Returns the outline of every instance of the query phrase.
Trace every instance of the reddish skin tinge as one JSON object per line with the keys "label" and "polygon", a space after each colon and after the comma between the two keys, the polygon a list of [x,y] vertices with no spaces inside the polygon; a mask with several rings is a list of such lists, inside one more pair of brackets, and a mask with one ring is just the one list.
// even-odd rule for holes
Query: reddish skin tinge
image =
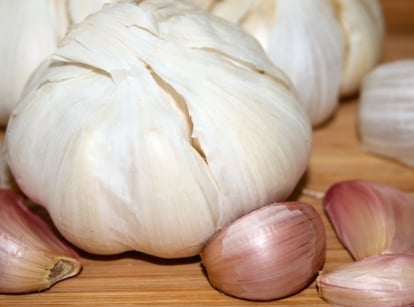
{"label": "reddish skin tinge", "polygon": [[414,253],[414,229],[413,225],[414,217],[414,198],[393,187],[383,184],[360,180],[353,180],[337,183],[330,187],[324,198],[324,208],[339,239],[355,260],[379,254],[390,253]]}
{"label": "reddish skin tinge", "polygon": [[214,235],[203,249],[201,253],[201,258],[211,284],[219,290],[229,295],[245,299],[263,301],[277,299],[291,295],[303,289],[315,278],[325,259],[325,230],[321,218],[312,206],[304,203],[296,202],[284,202],[266,206],[240,218]]}
{"label": "reddish skin tinge", "polygon": [[79,273],[81,269],[81,264],[79,255],[71,248],[61,241],[57,237],[43,220],[32,212],[24,205],[20,196],[13,190],[0,189],[0,293],[26,293],[44,290],[50,287],[57,282],[75,275]]}

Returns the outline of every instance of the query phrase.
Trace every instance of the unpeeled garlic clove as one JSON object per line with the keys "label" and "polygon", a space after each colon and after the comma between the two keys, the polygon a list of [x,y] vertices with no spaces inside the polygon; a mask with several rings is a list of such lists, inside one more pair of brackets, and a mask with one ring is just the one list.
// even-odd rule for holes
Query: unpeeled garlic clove
{"label": "unpeeled garlic clove", "polygon": [[363,148],[368,152],[397,160],[409,166],[414,167],[414,66],[414,59],[408,59],[383,64],[379,66],[368,75],[366,77],[363,82],[358,113],[358,126]]}
{"label": "unpeeled garlic clove", "polygon": [[325,231],[321,218],[312,206],[304,203],[294,202],[285,202],[272,204],[252,212],[240,218],[227,227],[221,230],[213,236],[201,252],[201,258],[211,284],[219,290],[229,295],[250,300],[271,300],[291,295],[299,291],[312,281],[323,264],[325,257]]}
{"label": "unpeeled garlic clove", "polygon": [[46,289],[60,281],[78,274],[81,268],[80,259],[76,252],[61,242],[41,219],[30,211],[20,200],[17,194],[11,190],[0,189],[0,277],[0,293],[24,293],[38,291]]}
{"label": "unpeeled garlic clove", "polygon": [[347,264],[330,272],[321,272],[317,279],[317,284],[319,295],[330,303],[339,306],[353,306],[351,307],[364,306],[388,307],[397,306],[412,306],[414,303],[414,254],[389,254],[369,257],[362,260]]}
{"label": "unpeeled garlic clove", "polygon": [[414,253],[414,229],[413,225],[414,217],[414,198],[391,186],[373,182],[358,180],[339,182],[330,187],[324,196],[324,207],[339,239],[356,260],[379,254],[394,253]]}

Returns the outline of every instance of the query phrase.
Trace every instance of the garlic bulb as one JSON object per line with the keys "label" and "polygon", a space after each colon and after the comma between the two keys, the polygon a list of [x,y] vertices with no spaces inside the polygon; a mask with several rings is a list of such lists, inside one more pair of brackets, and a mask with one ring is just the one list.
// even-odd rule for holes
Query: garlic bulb
{"label": "garlic bulb", "polygon": [[414,254],[389,254],[369,257],[359,261],[344,265],[330,272],[320,272],[317,281],[319,295],[335,306],[363,307],[364,306],[388,307],[399,306],[413,306],[414,302]]}
{"label": "garlic bulb", "polygon": [[397,160],[409,166],[414,167],[414,59],[408,59],[383,64],[378,67],[367,76],[364,81],[361,94],[358,115],[358,127],[363,148],[368,152]]}
{"label": "garlic bulb", "polygon": [[325,229],[321,219],[316,211],[311,205],[295,202],[283,202],[266,206],[250,213],[238,219],[227,227],[220,230],[216,235],[211,238],[201,252],[201,258],[209,279],[213,286],[223,292],[236,297],[253,300],[269,300],[281,298],[296,293],[308,285],[317,274],[324,262],[325,256]]}
{"label": "garlic bulb", "polygon": [[45,206],[58,229],[71,242],[89,252],[107,254],[136,250],[162,257],[184,257],[198,254],[203,243],[219,229],[246,213],[273,202],[286,199],[307,167],[311,148],[311,127],[307,116],[293,92],[285,75],[271,63],[255,39],[236,26],[182,1],[164,0],[126,1],[107,6],[73,28],[49,60],[37,70],[28,86],[24,99],[14,111],[6,132],[8,162],[19,186],[34,201]]}
{"label": "garlic bulb", "polygon": [[413,225],[414,215],[414,198],[391,186],[369,181],[353,180],[336,183],[331,186],[324,197],[324,208],[340,240],[356,260],[379,254],[396,253],[414,253],[414,229]]}
{"label": "garlic bulb", "polygon": [[341,96],[349,96],[357,93],[360,88],[364,77],[377,65],[381,58],[384,33],[384,22],[380,2],[376,0],[335,0],[338,14],[346,40],[344,65],[340,91]]}
{"label": "garlic bulb", "polygon": [[11,190],[0,189],[0,217],[1,221],[0,228],[0,293],[24,293],[45,290],[60,281],[76,275],[80,272],[81,266],[80,259],[77,253],[58,239],[55,235],[48,227],[43,220],[26,208],[16,193]]}
{"label": "garlic bulb", "polygon": [[68,25],[68,21],[65,8],[66,0],[2,0],[0,4],[0,57],[2,61],[0,68],[0,125],[5,126],[13,109],[21,97],[22,92],[28,78],[33,71],[55,48],[57,43],[65,35]]}
{"label": "garlic bulb", "polygon": [[336,18],[334,8],[325,0],[314,0],[310,1],[296,0],[277,0],[273,26],[269,35],[267,51],[272,61],[287,73],[296,87],[300,101],[304,104],[313,126],[319,125],[332,115],[337,107],[339,100],[339,88],[341,80],[345,43],[341,27]]}
{"label": "garlic bulb", "polygon": [[216,15],[238,24],[252,34],[261,44],[275,64],[287,73],[295,86],[301,102],[305,107],[314,127],[326,121],[334,112],[338,104],[339,96],[348,96],[356,93],[364,77],[380,60],[384,30],[384,23],[380,3],[376,0],[316,0],[312,1],[292,0],[213,0],[207,1],[189,0],[194,4]]}

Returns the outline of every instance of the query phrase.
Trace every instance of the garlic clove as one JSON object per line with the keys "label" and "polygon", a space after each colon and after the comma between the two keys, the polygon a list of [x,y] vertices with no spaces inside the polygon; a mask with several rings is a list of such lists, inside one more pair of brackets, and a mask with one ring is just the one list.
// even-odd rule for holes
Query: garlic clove
{"label": "garlic clove", "polygon": [[324,226],[320,217],[314,208],[308,204],[296,202],[285,202],[272,204],[252,212],[240,218],[215,234],[201,251],[201,258],[211,284],[219,290],[229,295],[250,300],[273,300],[294,294],[302,289],[311,282],[325,261],[325,233]]}
{"label": "garlic clove", "polygon": [[355,94],[360,88],[363,78],[377,65],[381,58],[384,33],[384,23],[380,1],[376,0],[333,0],[332,2],[337,11],[338,20],[342,27],[346,42],[345,47],[344,62],[340,90],[341,96],[349,96]]}
{"label": "garlic clove", "polygon": [[317,281],[317,286],[319,295],[333,305],[358,307],[369,306],[387,307],[398,306],[412,306],[414,303],[414,254],[389,254],[383,255],[372,256],[359,261],[344,265],[329,272],[320,272]]}
{"label": "garlic clove", "polygon": [[414,59],[406,59],[380,65],[365,78],[363,83],[358,113],[358,127],[363,148],[368,152],[397,160],[409,166],[414,167],[414,106],[413,102],[414,98]]}
{"label": "garlic clove", "polygon": [[414,253],[414,229],[412,225],[414,218],[414,198],[391,186],[373,182],[356,180],[337,183],[330,187],[324,198],[324,207],[339,239],[356,260],[377,254],[396,253]]}
{"label": "garlic clove", "polygon": [[28,209],[21,201],[16,193],[11,190],[0,189],[0,236],[0,293],[24,293],[45,290],[60,281],[76,275],[80,272],[81,268],[80,259],[76,252],[60,241],[42,220]]}

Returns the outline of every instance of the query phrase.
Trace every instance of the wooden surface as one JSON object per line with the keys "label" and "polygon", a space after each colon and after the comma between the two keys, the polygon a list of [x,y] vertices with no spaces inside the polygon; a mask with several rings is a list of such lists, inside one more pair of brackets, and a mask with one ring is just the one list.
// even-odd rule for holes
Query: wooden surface
{"label": "wooden surface", "polygon": [[[119,256],[105,257],[83,255],[84,269],[78,277],[61,282],[46,292],[24,295],[0,295],[0,306],[174,306],[327,306],[325,302],[318,297],[314,283],[296,295],[282,300],[264,303],[243,301],[221,294],[212,288],[203,272],[198,258],[170,261],[157,259],[131,252]],[[338,181],[357,178],[378,181],[393,185],[414,195],[414,171],[395,162],[364,153],[361,149],[356,130],[356,115],[358,98],[342,101],[334,117],[325,125],[314,131],[314,146],[309,168],[301,183],[301,187],[323,192],[332,184]],[[414,58],[414,0],[382,0],[387,26],[383,62],[387,62],[404,58]],[[312,204],[317,208],[325,222],[327,233],[327,256],[325,268],[331,268],[351,260],[347,253],[338,242],[322,210],[320,201],[300,194],[298,199]]]}

